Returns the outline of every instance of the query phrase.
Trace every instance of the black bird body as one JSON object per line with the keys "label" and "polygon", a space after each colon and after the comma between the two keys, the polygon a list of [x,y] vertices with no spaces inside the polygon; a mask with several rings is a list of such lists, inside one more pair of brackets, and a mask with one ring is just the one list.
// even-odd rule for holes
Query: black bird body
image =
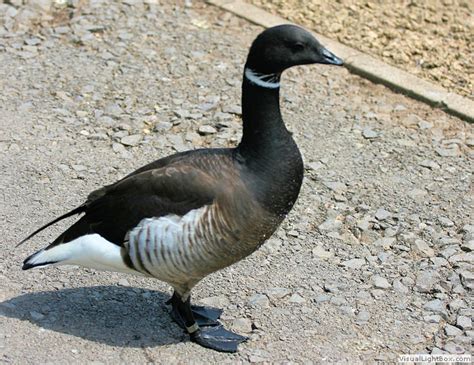
{"label": "black bird body", "polygon": [[26,269],[54,264],[75,264],[100,269],[142,274],[168,282],[176,290],[172,300],[174,318],[190,333],[192,339],[204,346],[223,351],[235,351],[244,338],[220,327],[212,315],[204,316],[208,325],[199,327],[198,313],[192,311],[189,303],[190,291],[202,278],[215,271],[231,265],[252,253],[272,235],[296,202],[303,179],[303,163],[297,146],[283,122],[279,106],[279,86],[281,72],[291,66],[310,63],[324,63],[341,64],[340,60],[325,49],[307,32],[297,26],[285,25],[268,29],[259,35],[252,45],[245,68],[242,92],[243,137],[238,147],[225,149],[204,149],[189,151],[162,158],[139,169],[117,182],[92,192],[84,204],[36,231],[26,239],[66,216],[81,213],[85,214],[49,245],[26,259],[22,268]]}

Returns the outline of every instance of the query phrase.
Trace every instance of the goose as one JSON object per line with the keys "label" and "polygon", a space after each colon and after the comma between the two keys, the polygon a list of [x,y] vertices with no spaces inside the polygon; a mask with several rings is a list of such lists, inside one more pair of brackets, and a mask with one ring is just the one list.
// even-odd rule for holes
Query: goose
{"label": "goose", "polygon": [[266,29],[258,35],[251,45],[243,72],[242,101],[243,134],[240,143],[235,148],[214,148],[190,150],[159,159],[135,171],[118,181],[90,193],[84,203],[33,232],[19,244],[24,243],[39,232],[63,219],[75,215],[84,214],[46,247],[24,259],[22,269],[67,264],[102,270],[136,274],[161,280],[169,284],[174,290],[170,300],[172,318],[189,334],[190,340],[204,347],[223,352],[236,352],[240,343],[248,338],[225,329],[219,320],[222,310],[191,305],[191,291],[201,279],[214,272],[237,262],[257,250],[275,231],[291,210],[299,194],[303,178],[303,163],[298,147],[283,122],[279,104],[280,77],[283,71],[293,66],[311,64],[343,65],[343,61],[321,45],[313,35],[299,26],[286,24]]}

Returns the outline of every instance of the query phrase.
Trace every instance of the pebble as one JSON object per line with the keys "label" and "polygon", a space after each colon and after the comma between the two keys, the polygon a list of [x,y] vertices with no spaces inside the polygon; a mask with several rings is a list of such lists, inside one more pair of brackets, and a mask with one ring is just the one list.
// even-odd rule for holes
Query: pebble
{"label": "pebble", "polygon": [[461,245],[461,249],[466,252],[470,252],[474,251],[474,240],[470,240],[466,242],[465,242]]}
{"label": "pebble", "polygon": [[381,276],[376,275],[372,277],[373,284],[375,288],[382,289],[387,289],[391,288],[391,284],[389,283],[387,279]]}
{"label": "pebble", "polygon": [[370,139],[369,140],[377,138],[380,135],[375,131],[373,130],[369,127],[365,127],[362,132],[362,136],[366,139]]}
{"label": "pebble", "polygon": [[318,226],[318,229],[321,231],[333,232],[338,231],[342,226],[342,222],[339,220],[330,218]]}
{"label": "pebble", "polygon": [[428,271],[423,271],[417,275],[415,285],[415,290],[422,293],[428,293],[432,292],[435,286],[439,283],[440,279],[439,275],[436,271],[426,270]]}
{"label": "pebble", "polygon": [[312,249],[312,253],[313,257],[315,257],[325,260],[323,259],[328,259],[334,256],[334,253],[330,251],[325,250],[322,246],[318,246]]}
{"label": "pebble", "polygon": [[127,279],[120,279],[118,282],[119,285],[124,286],[130,286],[130,285]]}
{"label": "pebble", "polygon": [[457,336],[462,335],[463,331],[456,327],[449,324],[446,324],[444,330],[447,336],[453,337]]}
{"label": "pebble", "polygon": [[306,301],[307,300],[298,294],[296,293],[289,298],[289,302],[299,304],[305,303]]}
{"label": "pebble", "polygon": [[443,318],[439,315],[435,315],[437,314],[433,315],[429,315],[424,317],[424,321],[428,323],[439,323],[442,319]]}
{"label": "pebble", "polygon": [[443,227],[453,227],[454,225],[454,223],[449,219],[445,217],[439,217],[438,220]]}
{"label": "pebble", "polygon": [[472,327],[472,322],[471,318],[463,315],[458,315],[456,321],[456,326],[457,326],[463,330],[470,330]]}
{"label": "pebble", "polygon": [[434,161],[425,159],[419,163],[420,166],[434,170],[435,169],[439,169],[440,167],[440,165]]}
{"label": "pebble", "polygon": [[324,290],[331,293],[335,293],[339,292],[339,288],[340,284],[336,282],[329,282],[324,284]]}
{"label": "pebble", "polygon": [[157,132],[162,132],[170,130],[173,126],[174,125],[170,122],[166,122],[162,121],[163,122],[158,122],[154,127],[154,131]]}
{"label": "pebble", "polygon": [[248,305],[252,306],[253,307],[257,306],[260,307],[265,307],[263,308],[269,307],[269,300],[267,296],[263,294],[253,294],[248,301]]}
{"label": "pebble", "polygon": [[429,301],[423,305],[423,308],[426,310],[437,313],[444,313],[445,311],[445,303],[439,299],[436,299]]}
{"label": "pebble", "polygon": [[443,157],[456,157],[460,155],[460,151],[458,145],[454,144],[450,146],[452,148],[440,148],[442,147],[435,148],[436,153],[440,156]]}
{"label": "pebble", "polygon": [[123,145],[128,146],[135,146],[139,144],[142,139],[142,135],[136,134],[134,135],[130,135],[122,137],[120,141]]}
{"label": "pebble", "polygon": [[418,122],[418,127],[422,130],[431,129],[433,127],[433,123],[428,122],[424,120],[422,120]]}
{"label": "pebble", "polygon": [[364,310],[360,310],[356,317],[356,321],[359,322],[367,322],[370,318],[370,313],[368,311]]}
{"label": "pebble", "polygon": [[391,217],[392,214],[388,211],[383,208],[379,208],[375,213],[375,218],[380,221],[383,221]]}
{"label": "pebble", "polygon": [[418,253],[425,257],[433,257],[435,254],[434,250],[426,243],[426,241],[420,239],[416,239],[413,246],[413,250]]}
{"label": "pebble", "polygon": [[119,117],[123,112],[122,108],[117,104],[116,103],[112,103],[112,104],[107,105],[104,111],[105,113],[106,114],[115,117]]}
{"label": "pebble", "polygon": [[291,290],[287,288],[275,287],[276,288],[271,288],[266,291],[266,293],[269,297],[279,299],[281,299],[287,296],[291,293]]}
{"label": "pebble", "polygon": [[351,269],[360,269],[362,266],[366,264],[366,263],[365,259],[358,259],[354,258],[356,259],[352,259],[342,262],[342,266],[347,267]]}
{"label": "pebble", "polygon": [[316,296],[314,300],[318,303],[321,303],[330,301],[331,297],[329,295],[325,294],[320,294]]}
{"label": "pebble", "polygon": [[454,312],[457,312],[459,309],[467,307],[466,306],[466,304],[462,299],[458,298],[453,300],[448,304],[449,309]]}
{"label": "pebble", "polygon": [[400,280],[396,280],[393,282],[393,286],[394,290],[400,293],[405,294],[409,292],[409,289],[403,284],[402,284]]}
{"label": "pebble", "polygon": [[218,295],[220,296],[216,296],[204,298],[199,300],[199,301],[202,305],[212,307],[219,308],[223,308],[227,307],[230,303],[228,297],[223,295]]}
{"label": "pebble", "polygon": [[248,333],[252,332],[252,322],[250,319],[246,318],[238,318],[232,321],[231,328],[234,330],[238,333]]}
{"label": "pebble", "polygon": [[461,354],[465,353],[465,349],[461,346],[453,342],[449,342],[442,348],[449,353],[454,354]]}
{"label": "pebble", "polygon": [[218,131],[215,128],[209,125],[203,125],[198,128],[198,133],[202,135],[207,135],[214,134]]}

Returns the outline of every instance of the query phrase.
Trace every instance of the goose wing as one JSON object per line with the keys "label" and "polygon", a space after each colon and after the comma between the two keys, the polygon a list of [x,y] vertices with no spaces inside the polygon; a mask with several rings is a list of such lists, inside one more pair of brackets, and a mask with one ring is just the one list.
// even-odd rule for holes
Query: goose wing
{"label": "goose wing", "polygon": [[190,166],[177,165],[148,170],[128,177],[114,184],[98,190],[90,194],[88,200],[81,206],[85,215],[64,232],[52,243],[50,247],[72,240],[86,234],[96,233],[112,243],[122,246],[127,231],[137,226],[139,222],[145,218],[160,217],[172,214],[181,216],[192,210],[212,203],[219,189],[219,185],[216,179],[200,169]]}

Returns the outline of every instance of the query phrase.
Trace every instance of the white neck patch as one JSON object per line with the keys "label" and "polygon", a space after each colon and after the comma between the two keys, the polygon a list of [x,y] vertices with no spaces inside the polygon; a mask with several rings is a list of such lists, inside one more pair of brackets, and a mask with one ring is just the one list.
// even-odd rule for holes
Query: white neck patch
{"label": "white neck patch", "polygon": [[264,88],[275,89],[280,87],[280,78],[281,74],[279,73],[268,74],[264,74],[256,72],[249,68],[245,68],[244,76],[251,82],[256,85]]}

